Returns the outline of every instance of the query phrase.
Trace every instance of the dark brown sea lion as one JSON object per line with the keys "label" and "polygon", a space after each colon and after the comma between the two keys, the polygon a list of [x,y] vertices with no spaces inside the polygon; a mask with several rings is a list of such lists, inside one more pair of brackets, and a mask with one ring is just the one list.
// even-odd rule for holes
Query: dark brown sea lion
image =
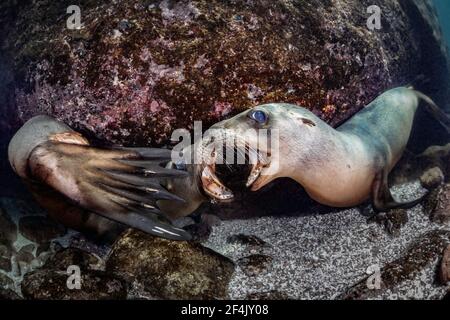
{"label": "dark brown sea lion", "polygon": [[157,200],[183,201],[184,200],[166,191],[160,182],[168,178],[175,179],[188,176],[186,172],[164,168],[171,158],[171,151],[162,149],[116,148],[105,149],[91,146],[85,138],[64,124],[46,116],[37,116],[30,120],[18,131],[9,144],[9,160],[15,172],[30,185],[40,203],[47,208],[52,216],[63,223],[76,229],[89,229],[98,234],[102,234],[121,229],[119,225],[127,225],[155,235],[177,240],[191,238],[186,231],[172,226],[169,219],[158,209]]}

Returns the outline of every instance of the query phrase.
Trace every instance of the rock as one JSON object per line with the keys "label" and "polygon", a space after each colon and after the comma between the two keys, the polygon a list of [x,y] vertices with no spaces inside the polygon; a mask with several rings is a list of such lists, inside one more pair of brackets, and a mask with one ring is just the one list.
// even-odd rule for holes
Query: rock
{"label": "rock", "polygon": [[10,289],[4,289],[0,288],[0,300],[22,300],[22,297],[21,297],[14,291]]}
{"label": "rock", "polygon": [[21,261],[17,261],[18,270],[18,274],[15,275],[18,276],[22,276],[30,272],[35,269],[35,265],[32,265],[30,261],[30,263],[28,263]]}
{"label": "rock", "polygon": [[429,190],[432,190],[438,187],[444,182],[445,178],[444,174],[440,168],[439,167],[435,167],[426,171],[420,178],[421,183],[423,187]]}
{"label": "rock", "polygon": [[239,259],[238,264],[245,274],[250,277],[257,276],[262,273],[266,271],[270,265],[273,259],[272,257],[264,255],[258,254],[254,255],[253,255]]}
{"label": "rock", "polygon": [[196,223],[189,225],[185,226],[183,229],[187,231],[191,234],[192,238],[193,241],[200,242],[207,240],[211,232],[211,227],[209,224],[202,222],[198,223]]}
{"label": "rock", "polygon": [[43,253],[47,252],[51,250],[50,242],[45,242],[43,243],[38,245],[37,249],[36,250],[36,257],[38,257]]}
{"label": "rock", "polygon": [[38,247],[37,247],[35,256],[38,264],[42,266],[48,259],[52,257],[58,252],[63,250],[64,249],[59,242],[55,241],[51,241],[53,242],[46,242],[42,244],[38,244]]}
{"label": "rock", "polygon": [[6,272],[10,272],[12,271],[12,267],[10,258],[8,258],[0,257],[0,270],[2,270]]}
{"label": "rock", "polygon": [[263,247],[267,245],[267,243],[258,237],[253,235],[237,234],[238,235],[234,235],[227,238],[227,242],[231,244],[236,244],[247,245],[255,247]]}
{"label": "rock", "polygon": [[12,255],[11,260],[11,275],[15,277],[17,277],[21,276],[21,272],[19,264],[15,255]]}
{"label": "rock", "polygon": [[260,301],[269,300],[273,301],[276,300],[289,300],[289,296],[286,293],[275,290],[271,291],[258,293],[252,293],[247,295],[246,300],[256,300]]}
{"label": "rock", "polygon": [[22,252],[24,252],[32,254],[34,257],[34,252],[36,248],[36,245],[34,244],[30,244],[22,246],[20,250],[19,249],[19,253]]}
{"label": "rock", "polygon": [[450,144],[442,146],[432,146],[426,149],[422,154],[418,156],[416,160],[421,164],[423,169],[429,169],[435,167],[440,168],[447,180],[450,176]]}
{"label": "rock", "polygon": [[11,256],[11,250],[8,246],[4,245],[1,245],[0,243],[0,257],[10,258]]}
{"label": "rock", "polygon": [[21,289],[24,296],[27,299],[58,300],[110,300],[125,299],[127,295],[126,287],[124,281],[100,271],[84,270],[81,273],[81,289],[69,289],[67,283],[69,275],[65,272],[47,269],[39,269],[25,275],[21,285]]}
{"label": "rock", "polygon": [[[103,259],[108,255],[112,244],[117,239],[121,232],[117,232],[114,236],[110,238],[108,237],[94,240],[87,235],[83,235],[82,233],[78,233],[72,236],[70,243],[70,247],[77,248],[83,251],[85,251],[95,255],[97,257]],[[122,228],[122,232],[126,230],[126,228]]]}
{"label": "rock", "polygon": [[424,209],[424,212],[430,216],[431,220],[440,223],[445,224],[450,222],[450,184],[445,184],[432,191],[426,198],[423,205]]}
{"label": "rock", "polygon": [[[45,265],[50,269],[60,271],[66,271],[69,265],[73,265],[73,263],[68,265],[64,268],[57,269],[57,267],[67,262],[64,255],[62,254],[55,253],[55,245],[53,244],[46,243],[47,248],[48,246],[48,251],[42,251],[37,254],[38,250],[35,244],[26,245],[19,250],[14,256],[14,262],[18,267],[18,275],[23,275],[31,271],[35,270],[44,266]],[[49,260],[51,260],[49,264]],[[52,258],[53,260],[49,259]]]}
{"label": "rock", "polygon": [[50,244],[50,251],[56,252],[62,250],[64,248],[62,244],[58,241],[52,241]]}
{"label": "rock", "polygon": [[378,224],[383,225],[387,232],[394,237],[399,237],[401,229],[408,221],[408,215],[406,210],[402,209],[395,209],[387,212],[382,212],[377,214],[368,220],[375,220]]}
{"label": "rock", "polygon": [[441,282],[445,285],[449,283],[450,281],[450,246],[448,246],[444,253],[442,260],[440,271],[440,278]]}
{"label": "rock", "polygon": [[[352,115],[386,89],[398,84],[408,83],[422,74],[437,90],[436,98],[439,106],[448,100],[448,69],[440,30],[435,22],[437,18],[431,4],[423,5],[423,1],[384,0],[379,3],[388,14],[383,16],[384,31],[373,32],[365,28],[366,8],[373,3],[369,1],[344,0],[340,2],[313,0],[307,2],[276,0],[247,1],[189,0],[178,2],[158,0],[152,2],[153,10],[143,10],[132,0],[103,4],[89,2],[82,5],[83,30],[69,30],[60,27],[60,17],[66,10],[67,4],[44,0],[39,2],[9,4],[7,8],[17,14],[17,20],[6,25],[5,56],[15,57],[9,63],[14,75],[15,94],[13,108],[7,103],[0,113],[7,120],[19,113],[23,121],[38,113],[50,114],[83,131],[88,131],[103,140],[115,143],[134,145],[162,144],[169,140],[172,130],[178,128],[192,128],[192,119],[201,120],[208,125],[261,103],[277,101],[296,103],[309,108],[331,124],[337,125]],[[436,126],[424,127],[436,136]]]}
{"label": "rock", "polygon": [[206,214],[206,213],[201,215],[201,221],[212,227],[220,225],[221,221],[221,219],[217,216],[213,214]]}
{"label": "rock", "polygon": [[47,260],[44,266],[45,267],[60,271],[66,271],[68,267],[74,265],[79,266],[81,270],[98,270],[102,268],[104,263],[100,258],[88,252],[75,248],[70,247],[70,248],[60,250]]}
{"label": "rock", "polygon": [[380,278],[380,289],[370,289],[367,283],[370,277],[364,279],[351,287],[344,293],[336,298],[338,299],[353,300],[363,300],[377,297],[387,290],[391,290],[407,280],[411,280],[422,270],[431,264],[439,258],[444,250],[450,243],[450,231],[438,230],[427,233],[414,242],[404,254],[402,257],[388,264],[381,269]]}
{"label": "rock", "polygon": [[[0,270],[2,270],[6,272],[11,272],[12,270],[11,258],[12,254],[12,250],[10,246],[8,245],[1,244],[1,241],[0,244]],[[1,229],[1,225],[0,227]]]}
{"label": "rock", "polygon": [[43,267],[46,262],[47,262],[50,257],[51,259],[52,253],[50,252],[44,252],[46,253],[42,253],[31,262],[31,265],[33,270],[36,269]]}
{"label": "rock", "polygon": [[439,182],[440,177],[439,169],[443,174],[446,182],[450,176],[450,144],[448,144],[443,146],[435,145],[428,147],[425,151],[418,155],[407,152],[404,153],[402,158],[396,167],[390,175],[390,181],[392,185],[403,184],[420,179],[422,184],[426,189],[428,184],[432,187]]}
{"label": "rock", "polygon": [[142,288],[141,296],[151,296],[164,299],[222,299],[227,297],[227,287],[234,270],[233,262],[215,252],[196,243],[171,241],[154,237],[136,230],[129,230],[121,236],[114,245],[106,264],[106,271],[112,274],[116,274],[130,282],[136,284]]}
{"label": "rock", "polygon": [[11,261],[11,250],[9,247],[0,244],[0,270],[2,270],[6,272],[10,272],[12,270]]}
{"label": "rock", "polygon": [[[48,245],[48,251],[44,251],[35,259],[31,252],[34,251],[34,245],[29,245],[22,248],[19,252],[16,257],[19,263],[21,274],[26,274],[22,286],[23,292],[26,298],[41,299],[121,299],[125,297],[127,293],[124,283],[119,279],[108,276],[106,273],[98,271],[104,267],[104,263],[97,257],[85,251],[75,248],[71,248],[62,249],[52,255],[53,245]],[[80,268],[82,279],[82,290],[69,290],[65,283],[70,275],[67,274],[69,266],[76,266]]]}
{"label": "rock", "polygon": [[22,262],[28,264],[35,258],[34,255],[35,246],[34,244],[30,244],[25,246],[20,249],[16,256],[17,260],[19,263]]}
{"label": "rock", "polygon": [[0,288],[3,289],[13,289],[14,287],[14,282],[10,277],[5,274],[1,272],[0,273]]}
{"label": "rock", "polygon": [[17,237],[17,227],[8,214],[4,209],[0,207],[0,244],[5,244],[11,246],[16,241]]}
{"label": "rock", "polygon": [[63,226],[46,217],[40,216],[29,216],[23,217],[19,220],[19,230],[22,235],[28,239],[35,242],[40,244],[47,242],[55,238],[63,236],[66,232],[66,228]]}

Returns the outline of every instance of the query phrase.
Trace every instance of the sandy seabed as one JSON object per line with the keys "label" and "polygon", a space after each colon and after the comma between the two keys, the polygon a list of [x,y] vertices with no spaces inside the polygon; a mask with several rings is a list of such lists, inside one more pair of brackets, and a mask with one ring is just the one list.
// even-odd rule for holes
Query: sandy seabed
{"label": "sandy seabed", "polygon": [[[430,221],[429,217],[423,213],[421,205],[407,211],[409,220],[396,237],[388,234],[383,226],[375,223],[369,224],[364,216],[356,208],[335,213],[297,217],[266,217],[257,219],[226,221],[215,227],[209,239],[203,244],[236,261],[251,254],[260,254],[268,256],[273,259],[266,270],[255,276],[249,276],[238,266],[229,287],[230,297],[234,299],[242,299],[253,293],[277,291],[285,294],[292,299],[333,299],[344,293],[350,287],[365,278],[369,267],[377,265],[381,268],[388,263],[399,258],[413,241],[430,231],[447,228]],[[376,298],[383,299],[441,299],[445,294],[446,288],[435,283],[437,260],[419,272],[413,279],[405,281],[394,289],[385,291]],[[413,199],[425,193],[419,182],[400,186],[393,189],[393,193],[402,200]],[[254,235],[265,241],[267,245],[258,249],[228,241],[228,237],[234,234]]]}

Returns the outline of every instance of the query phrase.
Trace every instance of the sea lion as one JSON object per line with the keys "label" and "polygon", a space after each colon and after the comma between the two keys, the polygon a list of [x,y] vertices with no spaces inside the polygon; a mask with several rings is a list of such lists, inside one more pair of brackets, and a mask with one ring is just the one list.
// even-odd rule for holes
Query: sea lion
{"label": "sea lion", "polygon": [[175,202],[184,200],[169,192],[161,185],[162,181],[184,178],[189,174],[183,171],[164,168],[171,159],[171,151],[162,149],[138,148],[101,148],[90,145],[87,139],[64,124],[48,116],[37,116],[28,121],[15,135],[10,142],[8,150],[9,161],[13,169],[30,187],[39,202],[48,209],[50,215],[64,224],[75,229],[92,231],[100,236],[119,232],[125,224],[151,234],[175,240],[191,239],[189,233],[173,226],[167,216],[160,211],[157,202],[164,199]]}
{"label": "sea lion", "polygon": [[[338,128],[334,129],[307,109],[291,104],[273,104],[261,105],[215,125],[211,128],[218,139],[212,139],[207,134],[203,139],[217,145],[209,147],[215,150],[220,149],[225,136],[232,136],[237,140],[248,139],[247,131],[264,129],[270,132],[277,130],[279,137],[279,152],[273,152],[268,148],[258,149],[258,161],[254,163],[246,185],[253,191],[257,191],[275,179],[285,177],[291,178],[302,185],[311,198],[324,205],[343,208],[361,205],[371,198],[375,211],[386,211],[391,209],[412,207],[420,202],[422,198],[406,203],[395,200],[388,187],[388,175],[401,158],[409,139],[419,101],[423,100],[428,108],[447,129],[450,127],[450,120],[435,104],[430,98],[411,88],[401,87],[387,91]],[[202,164],[203,172],[212,177],[215,184],[215,193],[207,193],[218,201],[230,199],[230,190],[224,186],[215,174],[215,166]],[[250,137],[254,144],[258,137]],[[242,141],[241,144],[248,144],[250,141]],[[217,156],[213,151],[211,158]]]}
{"label": "sea lion", "polygon": [[[32,119],[13,138],[9,147],[9,158],[14,170],[28,182],[38,181],[38,191],[47,185],[83,213],[71,216],[83,217],[72,223],[58,211],[61,207],[60,202],[56,206],[51,195],[46,197],[46,207],[52,209],[55,217],[65,218],[65,224],[80,229],[87,227],[109,233],[118,226],[113,221],[128,225],[155,235],[177,240],[190,239],[189,234],[171,225],[169,220],[189,215],[206,200],[227,201],[233,200],[233,194],[216,175],[215,159],[227,137],[231,137],[256,155],[247,183],[250,190],[257,191],[277,178],[289,177],[301,184],[312,198],[320,203],[335,207],[350,207],[360,205],[371,197],[374,208],[379,211],[402,207],[412,207],[422,199],[406,203],[397,202],[391,194],[388,185],[388,175],[402,155],[408,142],[419,100],[424,100],[429,109],[445,127],[450,128],[450,120],[428,97],[410,88],[401,87],[387,91],[336,130],[306,109],[290,104],[269,104],[256,107],[215,125],[206,132],[202,140],[182,150],[189,158],[200,153],[200,163],[168,161],[170,157],[168,150],[150,149],[98,148],[90,145],[86,139],[63,124],[45,116]],[[273,152],[270,145],[257,149],[251,146],[259,145],[257,133],[262,128],[272,135],[277,131],[279,152]]]}

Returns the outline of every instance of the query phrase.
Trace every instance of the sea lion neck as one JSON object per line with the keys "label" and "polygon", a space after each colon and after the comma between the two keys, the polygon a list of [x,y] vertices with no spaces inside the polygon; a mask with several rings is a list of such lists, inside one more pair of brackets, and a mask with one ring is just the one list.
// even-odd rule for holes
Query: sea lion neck
{"label": "sea lion neck", "polygon": [[[372,176],[373,168],[373,163],[367,155],[366,149],[362,141],[357,137],[338,132],[330,127],[330,130],[322,131],[322,136],[315,143],[308,152],[304,150],[294,166],[293,164],[289,176],[302,185],[310,196],[315,200],[323,204],[336,207],[344,207],[351,206],[366,199],[371,185],[367,183],[367,178]],[[353,192],[347,192],[350,188],[356,190]]]}

